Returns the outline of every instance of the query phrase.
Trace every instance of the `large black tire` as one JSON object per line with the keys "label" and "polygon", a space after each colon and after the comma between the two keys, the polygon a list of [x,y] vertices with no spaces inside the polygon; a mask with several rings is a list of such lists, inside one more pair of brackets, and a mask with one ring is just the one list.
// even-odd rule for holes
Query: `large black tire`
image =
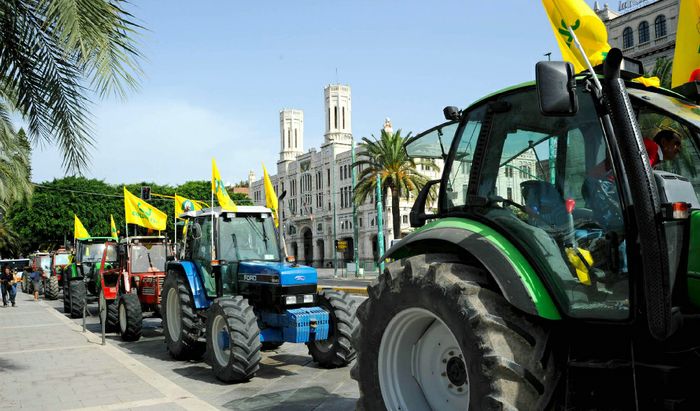
{"label": "large black tire", "polygon": [[244,382],[253,377],[258,370],[261,357],[260,331],[257,323],[257,319],[253,309],[242,296],[220,298],[215,300],[209,310],[207,322],[207,352],[216,378],[225,382]]}
{"label": "large black tire", "polygon": [[68,286],[68,281],[64,281],[63,290],[63,312],[66,314],[70,313],[70,290]]}
{"label": "large black tire", "polygon": [[46,281],[45,292],[45,298],[52,300],[56,300],[59,295],[59,286],[57,277],[55,275],[51,275]]}
{"label": "large black tire", "polygon": [[359,325],[356,315],[357,303],[351,296],[341,291],[323,290],[318,293],[318,305],[328,312],[330,320],[329,329],[329,339],[322,341],[316,341],[307,343],[308,350],[314,361],[324,368],[334,368],[346,366],[357,356],[352,343],[352,334]]}
{"label": "large black tire", "polygon": [[97,286],[94,280],[95,279],[91,279],[86,283],[87,287],[87,290],[91,295],[96,296],[99,294]]}
{"label": "large black tire", "polygon": [[[442,255],[422,255],[390,263],[376,285],[369,288],[369,297],[357,310],[361,325],[353,337],[359,356],[350,375],[359,382],[360,394],[357,408],[363,410],[401,409],[406,410],[439,409],[498,410],[539,410],[548,407],[558,376],[552,352],[548,346],[548,332],[535,320],[514,309],[500,294],[488,288],[489,281],[485,271],[455,261],[454,257]],[[424,352],[435,357],[433,362],[429,356],[417,358],[415,352],[387,342],[411,342],[408,336],[414,331],[418,341],[412,346],[417,350],[423,336],[433,325],[447,331],[457,349],[440,357],[441,347],[435,344]],[[439,372],[421,386],[410,367],[415,363],[437,368]],[[433,322],[416,322],[414,327],[393,327],[411,316],[423,316]],[[435,386],[458,395],[435,396]],[[386,371],[391,360],[400,372]],[[381,378],[388,382],[382,387]],[[393,353],[388,347],[397,347]],[[404,403],[410,397],[412,403]]]}
{"label": "large black tire", "polygon": [[135,341],[139,340],[142,334],[142,315],[141,304],[137,295],[133,294],[122,294],[118,301],[118,318],[119,330],[122,340],[127,341]]}
{"label": "large black tire", "polygon": [[118,301],[112,300],[106,300],[104,297],[103,290],[100,290],[98,298],[99,315],[100,323],[105,322],[105,332],[118,332]]}
{"label": "large black tire", "polygon": [[[169,271],[164,282],[161,303],[162,324],[167,350],[174,359],[184,360],[201,358],[206,348],[205,342],[198,341],[199,332],[198,321],[195,311],[193,299],[188,284],[178,272]],[[179,310],[179,322],[170,326],[174,316],[167,309],[170,294],[179,300],[172,307]]]}
{"label": "large black tire", "polygon": [[69,312],[71,318],[83,318],[83,310],[85,306],[86,302],[86,291],[85,284],[83,280],[79,278],[69,281],[69,291],[70,295],[69,300]]}

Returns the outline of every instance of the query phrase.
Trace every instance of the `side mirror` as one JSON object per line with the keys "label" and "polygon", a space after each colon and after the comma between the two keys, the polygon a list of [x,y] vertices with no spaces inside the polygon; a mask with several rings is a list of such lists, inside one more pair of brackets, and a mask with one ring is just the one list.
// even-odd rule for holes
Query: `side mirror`
{"label": "side mirror", "polygon": [[578,104],[577,97],[575,92],[576,84],[574,77],[574,68],[572,64],[568,62],[547,61],[536,63],[536,83],[539,107],[542,114],[552,116],[573,116],[578,110]]}
{"label": "side mirror", "polygon": [[415,202],[410,212],[409,218],[411,227],[420,227],[424,225],[427,219],[434,216],[425,214],[425,206],[432,186],[436,184],[440,183],[441,180],[431,180],[426,183],[419,193]]}

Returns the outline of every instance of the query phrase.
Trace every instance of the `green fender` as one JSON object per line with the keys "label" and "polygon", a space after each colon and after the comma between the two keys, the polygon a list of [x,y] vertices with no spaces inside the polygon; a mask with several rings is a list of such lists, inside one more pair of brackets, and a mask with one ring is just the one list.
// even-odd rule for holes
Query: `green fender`
{"label": "green fender", "polygon": [[561,317],[551,297],[533,267],[516,247],[502,235],[493,229],[479,222],[469,219],[452,217],[434,221],[413,232],[389,249],[384,257],[397,259],[430,252],[465,251],[478,260],[491,274],[507,301],[522,311],[551,320],[559,320]]}

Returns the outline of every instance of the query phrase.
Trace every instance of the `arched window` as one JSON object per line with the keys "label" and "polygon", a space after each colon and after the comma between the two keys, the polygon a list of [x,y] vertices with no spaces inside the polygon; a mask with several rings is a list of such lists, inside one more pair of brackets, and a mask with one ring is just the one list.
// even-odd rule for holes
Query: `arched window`
{"label": "arched window", "polygon": [[625,49],[630,48],[634,46],[633,31],[630,27],[628,27],[623,30],[623,48]]}
{"label": "arched window", "polygon": [[639,43],[641,44],[649,42],[650,38],[649,31],[649,26],[648,22],[644,21],[643,21],[639,24],[638,31]]}
{"label": "arched window", "polygon": [[660,15],[656,17],[655,22],[655,38],[659,38],[667,35],[666,27],[666,19],[664,15]]}
{"label": "arched window", "polygon": [[298,142],[297,129],[294,129],[295,144],[295,148],[298,148]]}
{"label": "arched window", "polygon": [[334,125],[337,130],[338,128],[338,108],[336,105],[334,108]]}
{"label": "arched window", "polygon": [[342,126],[344,130],[345,127],[345,107],[343,107],[342,110]]}
{"label": "arched window", "polygon": [[330,131],[331,125],[331,110],[329,106],[328,111],[328,128]]}

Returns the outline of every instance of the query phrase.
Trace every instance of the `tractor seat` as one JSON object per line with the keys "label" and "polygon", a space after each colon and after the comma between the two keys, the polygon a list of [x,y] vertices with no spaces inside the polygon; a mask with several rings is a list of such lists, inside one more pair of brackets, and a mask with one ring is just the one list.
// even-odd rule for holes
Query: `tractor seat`
{"label": "tractor seat", "polygon": [[565,228],[568,222],[568,219],[564,201],[561,194],[553,184],[544,181],[536,180],[528,180],[520,184],[524,205],[537,214],[540,220],[550,225],[550,228]]}

